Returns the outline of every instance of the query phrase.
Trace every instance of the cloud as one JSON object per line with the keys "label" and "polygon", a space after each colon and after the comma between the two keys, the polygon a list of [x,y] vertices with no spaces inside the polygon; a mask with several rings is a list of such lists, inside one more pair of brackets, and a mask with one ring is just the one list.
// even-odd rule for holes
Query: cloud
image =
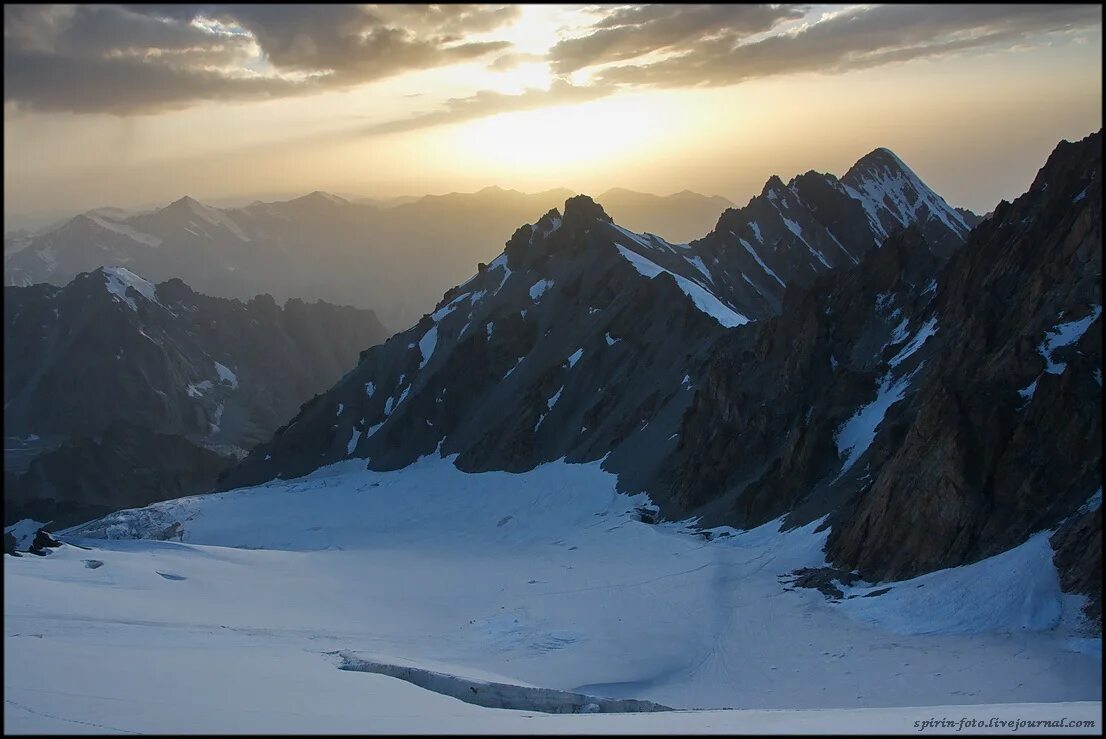
{"label": "cloud", "polygon": [[750,79],[800,72],[835,73],[903,61],[1022,44],[1048,33],[1101,27],[1102,9],[1095,5],[949,5],[853,6],[826,13],[812,12],[809,6],[761,5],[652,5],[584,6],[576,17],[581,21],[544,56],[522,53],[494,36],[496,30],[520,17],[518,5],[142,5],[4,6],[5,109],[129,115],[186,107],[204,101],[231,101],[282,97],[346,88],[406,72],[483,59],[494,73],[528,62],[547,61],[556,80],[551,88],[511,96],[489,91],[446,101],[441,108],[406,119],[376,124],[375,133],[421,128],[503,112],[598,98],[624,87],[684,87],[733,85]]}
{"label": "cloud", "polygon": [[548,90],[533,89],[514,95],[484,90],[468,97],[448,99],[439,109],[410,117],[382,122],[358,130],[356,135],[380,135],[414,130],[441,125],[452,124],[496,114],[585,102],[603,97],[615,91],[613,87],[603,84],[576,86],[564,80],[555,80]]}
{"label": "cloud", "polygon": [[[1102,7],[1090,5],[889,5],[851,9],[798,28],[794,32],[772,35],[745,43],[735,43],[734,34],[702,35],[663,47],[674,55],[650,63],[611,65],[597,73],[596,79],[613,84],[676,87],[733,85],[754,78],[808,71],[835,73],[892,63],[1022,42],[1036,35],[1101,26]],[[618,53],[591,57],[591,64],[620,60]],[[593,36],[605,33],[602,26]],[[637,28],[642,24],[618,27]]]}
{"label": "cloud", "polygon": [[510,70],[522,64],[536,62],[541,62],[546,61],[545,55],[540,54],[511,52],[499,56],[487,65],[489,70],[501,72]]}
{"label": "cloud", "polygon": [[130,114],[184,107],[205,100],[227,100],[294,95],[355,85],[410,71],[470,60],[507,49],[511,44],[500,41],[466,42],[465,35],[486,32],[514,19],[519,9],[509,6],[205,5],[145,5],[5,6],[5,101],[33,110]]}
{"label": "cloud", "polygon": [[722,38],[732,43],[743,38],[769,30],[785,21],[803,18],[807,8],[796,6],[743,5],[644,5],[619,7],[595,23],[587,35],[560,41],[549,51],[554,71],[560,74],[567,74],[588,66],[630,59],[654,52],[669,50],[691,50],[702,40]]}

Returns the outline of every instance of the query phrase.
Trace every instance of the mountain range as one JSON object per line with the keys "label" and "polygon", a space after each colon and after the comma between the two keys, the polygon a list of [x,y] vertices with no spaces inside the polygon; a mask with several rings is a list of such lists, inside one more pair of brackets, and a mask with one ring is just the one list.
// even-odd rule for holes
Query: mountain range
{"label": "mountain range", "polygon": [[217,474],[269,434],[313,394],[325,390],[354,362],[358,351],[384,338],[386,332],[370,311],[320,302],[287,301],[283,307],[265,293],[246,302],[198,294],[178,278],[155,285],[125,268],[111,267],[80,274],[65,286],[5,287],[5,522],[25,517],[71,523],[118,508],[210,490]]}
{"label": "mountain range", "polygon": [[514,233],[502,252],[409,329],[362,353],[359,364],[223,476],[221,490],[301,476],[329,463],[362,456],[374,470],[401,469],[425,455],[455,456],[459,469],[525,471],[552,460],[602,461],[626,492],[647,491],[664,517],[748,528],[784,515],[790,528],[829,514],[827,556],[841,571],[876,580],[897,579],[979,560],[1017,545],[1033,532],[1059,525],[1076,513],[1100,488],[1101,426],[1092,398],[1100,397],[1101,136],[1057,147],[1027,193],[983,221],[949,206],[890,151],[877,148],[841,178],[809,172],[786,184],[774,177],[748,206],[725,210],[711,234],[683,246],[621,228],[592,199],[579,195]]}
{"label": "mountain range", "polygon": [[[219,476],[221,491],[300,477],[332,463],[361,458],[376,471],[403,469],[425,456],[449,456],[460,470],[525,472],[550,461],[601,462],[625,493],[647,492],[656,506],[649,517],[751,528],[781,517],[787,529],[825,518],[827,568],[811,578],[830,591],[854,577],[891,581],[977,561],[1017,546],[1035,531],[1063,527],[1054,539],[1067,581],[1099,598],[1092,562],[1077,554],[1095,545],[1089,503],[1099,487],[1101,424],[1088,398],[1100,397],[1101,136],[1057,147],[1027,193],[983,218],[946,203],[890,150],[874,149],[840,177],[811,171],[784,182],[775,176],[743,207],[726,208],[705,237],[681,244],[619,226],[600,203],[580,194],[516,230],[503,250],[408,328],[379,343],[366,337],[338,381],[290,414],[265,417],[275,432],[249,435],[249,453]],[[341,214],[347,204],[317,194],[281,205]],[[178,213],[193,226],[200,206],[188,202]],[[233,225],[210,213],[209,226],[233,231]],[[119,272],[98,272],[109,288]]]}
{"label": "mountain range", "polygon": [[[104,266],[124,266],[152,280],[179,278],[208,295],[246,299],[264,292],[279,298],[319,299],[374,310],[388,326],[403,326],[431,308],[445,290],[468,276],[491,244],[502,243],[520,221],[558,205],[574,193],[566,188],[531,194],[491,187],[475,192],[380,201],[350,201],[321,191],[288,201],[251,204],[240,208],[215,208],[186,196],[163,208],[141,213],[100,207],[35,232],[19,231],[5,235],[5,285],[27,285],[44,282],[61,286],[80,273]],[[687,192],[665,197],[614,189],[608,193],[617,213],[631,223],[676,239],[689,238],[708,230],[728,201]]]}
{"label": "mountain range", "polygon": [[[875,149],[840,177],[810,171],[786,182],[774,176],[744,207],[726,207],[704,237],[679,243],[623,226],[601,202],[579,194],[536,213],[403,331],[387,337],[368,311],[260,297],[247,302],[198,296],[178,278],[156,286],[124,268],[95,269],[65,286],[7,287],[6,388],[25,483],[65,493],[69,527],[28,517],[5,527],[5,654],[22,667],[4,693],[16,725],[45,730],[75,723],[122,731],[457,730],[626,731],[643,726],[681,731],[920,729],[948,716],[1031,729],[1045,725],[1095,730],[1101,705],[1102,132],[1056,147],[1023,195],[980,218],[949,205],[888,149]],[[21,516],[61,514],[42,492]],[[69,440],[43,454],[48,428]],[[296,699],[274,712],[273,691]]]}

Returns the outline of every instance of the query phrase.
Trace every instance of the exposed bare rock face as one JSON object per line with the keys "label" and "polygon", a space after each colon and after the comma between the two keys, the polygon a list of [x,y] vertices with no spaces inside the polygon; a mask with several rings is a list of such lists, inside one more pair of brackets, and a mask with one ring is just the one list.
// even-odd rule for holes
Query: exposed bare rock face
{"label": "exposed bare rock face", "polygon": [[[374,469],[400,469],[426,454],[458,455],[455,463],[462,469],[523,471],[556,458],[591,462],[613,451],[626,467],[656,464],[652,446],[666,444],[692,392],[683,381],[688,357],[704,350],[730,325],[745,321],[737,296],[709,293],[711,271],[703,274],[684,255],[686,248],[618,228],[596,202],[583,195],[567,200],[563,215],[557,209],[515,232],[500,255],[467,282],[447,292],[436,309],[410,329],[363,353],[359,364],[332,389],[303,406],[293,420],[253,452],[220,483],[225,488],[302,475],[326,463],[361,457]],[[699,308],[688,292],[710,308]]]}
{"label": "exposed bare rock face", "polygon": [[[781,314],[720,337],[703,368],[703,381],[682,421],[679,440],[651,491],[669,516],[700,515],[705,522],[749,527],[787,514],[786,525],[798,525],[830,513],[827,558],[837,567],[874,581],[901,579],[995,555],[1068,518],[1101,488],[1101,255],[1101,134],[1077,142],[1060,144],[1027,193],[978,224],[960,250],[932,244],[921,227],[898,232],[854,267],[818,276],[806,290],[787,291]],[[1054,538],[1065,588],[1101,597],[1087,583],[1099,581],[1087,552],[1097,542],[1088,512],[1081,527]]]}
{"label": "exposed bare rock face", "polygon": [[1079,507],[1101,486],[1101,403],[1102,147],[1100,132],[1080,142],[1059,145],[1024,196],[1003,205],[973,232],[966,246],[952,257],[938,279],[936,300],[937,341],[924,378],[904,414],[902,442],[873,475],[873,482],[837,513],[826,551],[836,564],[857,568],[866,578],[893,579],[976,560],[1015,546],[1036,530],[1052,527]]}
{"label": "exposed bare rock face", "polygon": [[361,350],[384,338],[384,330],[371,311],[292,299],[282,307],[266,294],[245,302],[199,295],[178,278],[156,285],[122,267],[84,272],[63,288],[45,284],[5,288],[4,377],[5,405],[5,523],[28,517],[64,526],[122,508],[211,490],[218,473],[280,425],[306,399],[330,386],[349,368]]}
{"label": "exposed bare rock face", "polygon": [[[585,195],[515,231],[501,254],[453,289],[411,328],[370,349],[335,386],[304,404],[297,415],[220,480],[221,490],[302,475],[329,463],[358,459],[374,470],[400,469],[427,455],[453,456],[460,469],[525,471],[550,460],[602,461],[625,492],[648,492],[664,519],[698,517],[702,525],[755,526],[782,517],[789,528],[825,518],[829,570],[802,578],[817,585],[858,577],[871,581],[902,579],[996,555],[1073,518],[1101,487],[1101,134],[1058,146],[1027,193],[983,218],[948,205],[888,150],[876,149],[841,178],[810,171],[785,183],[776,176],[744,207],[725,210],[711,235],[684,245],[625,230]],[[1072,524],[1053,539],[1065,588],[1091,594],[1093,526]]]}
{"label": "exposed bare rock face", "polygon": [[1095,623],[1101,632],[1102,619],[1102,508],[1078,513],[1058,529],[1050,541],[1055,551],[1054,561],[1060,576],[1061,586],[1064,591],[1077,593],[1089,596],[1089,601],[1083,612]]}
{"label": "exposed bare rock face", "polygon": [[[862,404],[871,399],[885,361],[903,348],[906,327],[924,322],[906,323],[906,316],[922,315],[932,303],[932,292],[925,289],[942,260],[932,253],[917,229],[897,233],[879,249],[869,253],[857,269],[831,273],[815,281],[808,290],[789,291],[782,314],[726,336],[716,346],[701,386],[682,425],[679,445],[667,464],[668,473],[653,494],[661,498],[666,488],[672,492],[665,508],[670,515],[702,515],[706,521],[752,527],[782,515],[803,501],[818,502],[842,465],[832,435]],[[832,502],[813,506],[822,514]],[[904,338],[892,344],[897,330]]]}
{"label": "exposed bare rock face", "polygon": [[[359,364],[339,384],[310,403],[220,483],[226,488],[305,474],[321,465],[353,457],[367,458],[373,469],[397,469],[428,453],[455,454],[461,469],[523,471],[550,460],[587,461],[604,458],[626,491],[648,487],[660,500],[670,496],[653,482],[678,440],[679,419],[689,403],[710,346],[720,337],[778,312],[787,285],[805,285],[836,267],[852,266],[876,249],[888,232],[916,226],[950,249],[968,233],[961,214],[950,207],[889,151],[877,150],[859,161],[845,179],[809,171],[785,184],[776,176],[744,207],[725,210],[711,235],[685,244],[672,244],[652,234],[636,234],[615,223],[600,204],[583,195],[567,199],[563,213],[553,209],[535,223],[518,228],[498,258],[479,264],[472,279],[445,292],[437,307],[411,327],[362,355]],[[892,280],[900,265],[885,267]]]}

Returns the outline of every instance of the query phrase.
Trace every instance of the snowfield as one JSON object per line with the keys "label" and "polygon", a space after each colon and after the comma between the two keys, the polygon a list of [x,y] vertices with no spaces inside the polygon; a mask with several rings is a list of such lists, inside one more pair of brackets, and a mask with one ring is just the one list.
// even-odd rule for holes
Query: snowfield
{"label": "snowfield", "polygon": [[[70,544],[45,557],[5,558],[5,732],[460,732],[593,733],[736,732],[919,732],[915,720],[1094,720],[1083,732],[1099,734],[1101,639],[1089,637],[1078,613],[1082,598],[1061,594],[1043,536],[990,560],[895,584],[887,594],[861,597],[886,586],[855,586],[836,604],[814,590],[787,588],[785,574],[824,563],[819,522],[781,534],[778,521],[747,532],[716,528],[709,540],[681,523],[645,524],[635,510],[649,500],[616,493],[614,477],[593,465],[545,464],[527,473],[460,473],[448,459],[425,458],[400,472],[371,472],[358,459],[331,465],[303,478],[124,511],[58,535]],[[618,713],[641,700],[680,710]],[[1051,730],[1022,725],[1017,733]]]}

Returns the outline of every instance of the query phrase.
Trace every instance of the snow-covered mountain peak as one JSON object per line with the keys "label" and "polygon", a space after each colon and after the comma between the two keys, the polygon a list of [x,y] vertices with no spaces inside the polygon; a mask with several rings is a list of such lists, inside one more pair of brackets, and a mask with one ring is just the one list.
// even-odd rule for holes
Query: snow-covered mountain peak
{"label": "snow-covered mountain peak", "polygon": [[191,196],[185,195],[169,204],[165,209],[186,210],[199,213],[208,207]]}
{"label": "snow-covered mountain peak", "polygon": [[307,205],[311,204],[328,205],[346,205],[350,203],[345,199],[327,192],[319,190],[316,190],[306,195],[289,201],[291,203],[297,203]]}
{"label": "snow-covered mountain peak", "polygon": [[136,217],[128,221],[133,227],[148,227],[158,231],[185,232],[195,238],[210,237],[212,228],[228,232],[241,241],[250,240],[228,212],[205,204],[189,196],[184,196],[165,207],[150,214]]}
{"label": "snow-covered mountain peak", "polygon": [[938,222],[962,238],[970,231],[970,226],[961,214],[928,186],[892,150],[882,147],[874,150],[857,161],[840,181],[849,194],[861,202],[868,214],[874,231],[885,237],[898,227],[917,223],[924,226],[929,221]]}
{"label": "snow-covered mountain peak", "polygon": [[155,212],[160,214],[173,213],[186,213],[214,223],[226,217],[224,211],[205,204],[191,197],[186,195],[171,203],[164,208]]}
{"label": "snow-covered mountain peak", "polygon": [[[445,292],[434,311],[385,342],[362,352],[360,363],[337,386],[312,401],[268,443],[257,447],[225,481],[226,485],[305,474],[323,464],[353,457],[366,458],[374,469],[396,468],[427,454],[459,454],[457,466],[466,470],[498,468],[522,471],[552,459],[594,460],[635,436],[625,454],[670,443],[673,427],[691,394],[681,383],[687,356],[704,350],[722,333],[759,315],[727,281],[718,263],[710,263],[687,246],[621,228],[592,197],[580,195],[516,230],[496,258],[480,264],[472,278]],[[656,414],[663,414],[664,422],[650,425]]]}
{"label": "snow-covered mountain peak", "polygon": [[913,171],[890,149],[886,147],[877,147],[867,154],[860,158],[846,174],[844,178],[848,178],[853,171],[875,168],[883,168],[900,171],[914,175]]}
{"label": "snow-covered mountain peak", "polygon": [[137,306],[133,297],[128,294],[128,288],[131,288],[143,298],[151,303],[158,303],[155,285],[122,266],[114,266],[101,268],[96,271],[102,274],[107,291],[118,301],[126,303],[133,311],[137,311]]}

